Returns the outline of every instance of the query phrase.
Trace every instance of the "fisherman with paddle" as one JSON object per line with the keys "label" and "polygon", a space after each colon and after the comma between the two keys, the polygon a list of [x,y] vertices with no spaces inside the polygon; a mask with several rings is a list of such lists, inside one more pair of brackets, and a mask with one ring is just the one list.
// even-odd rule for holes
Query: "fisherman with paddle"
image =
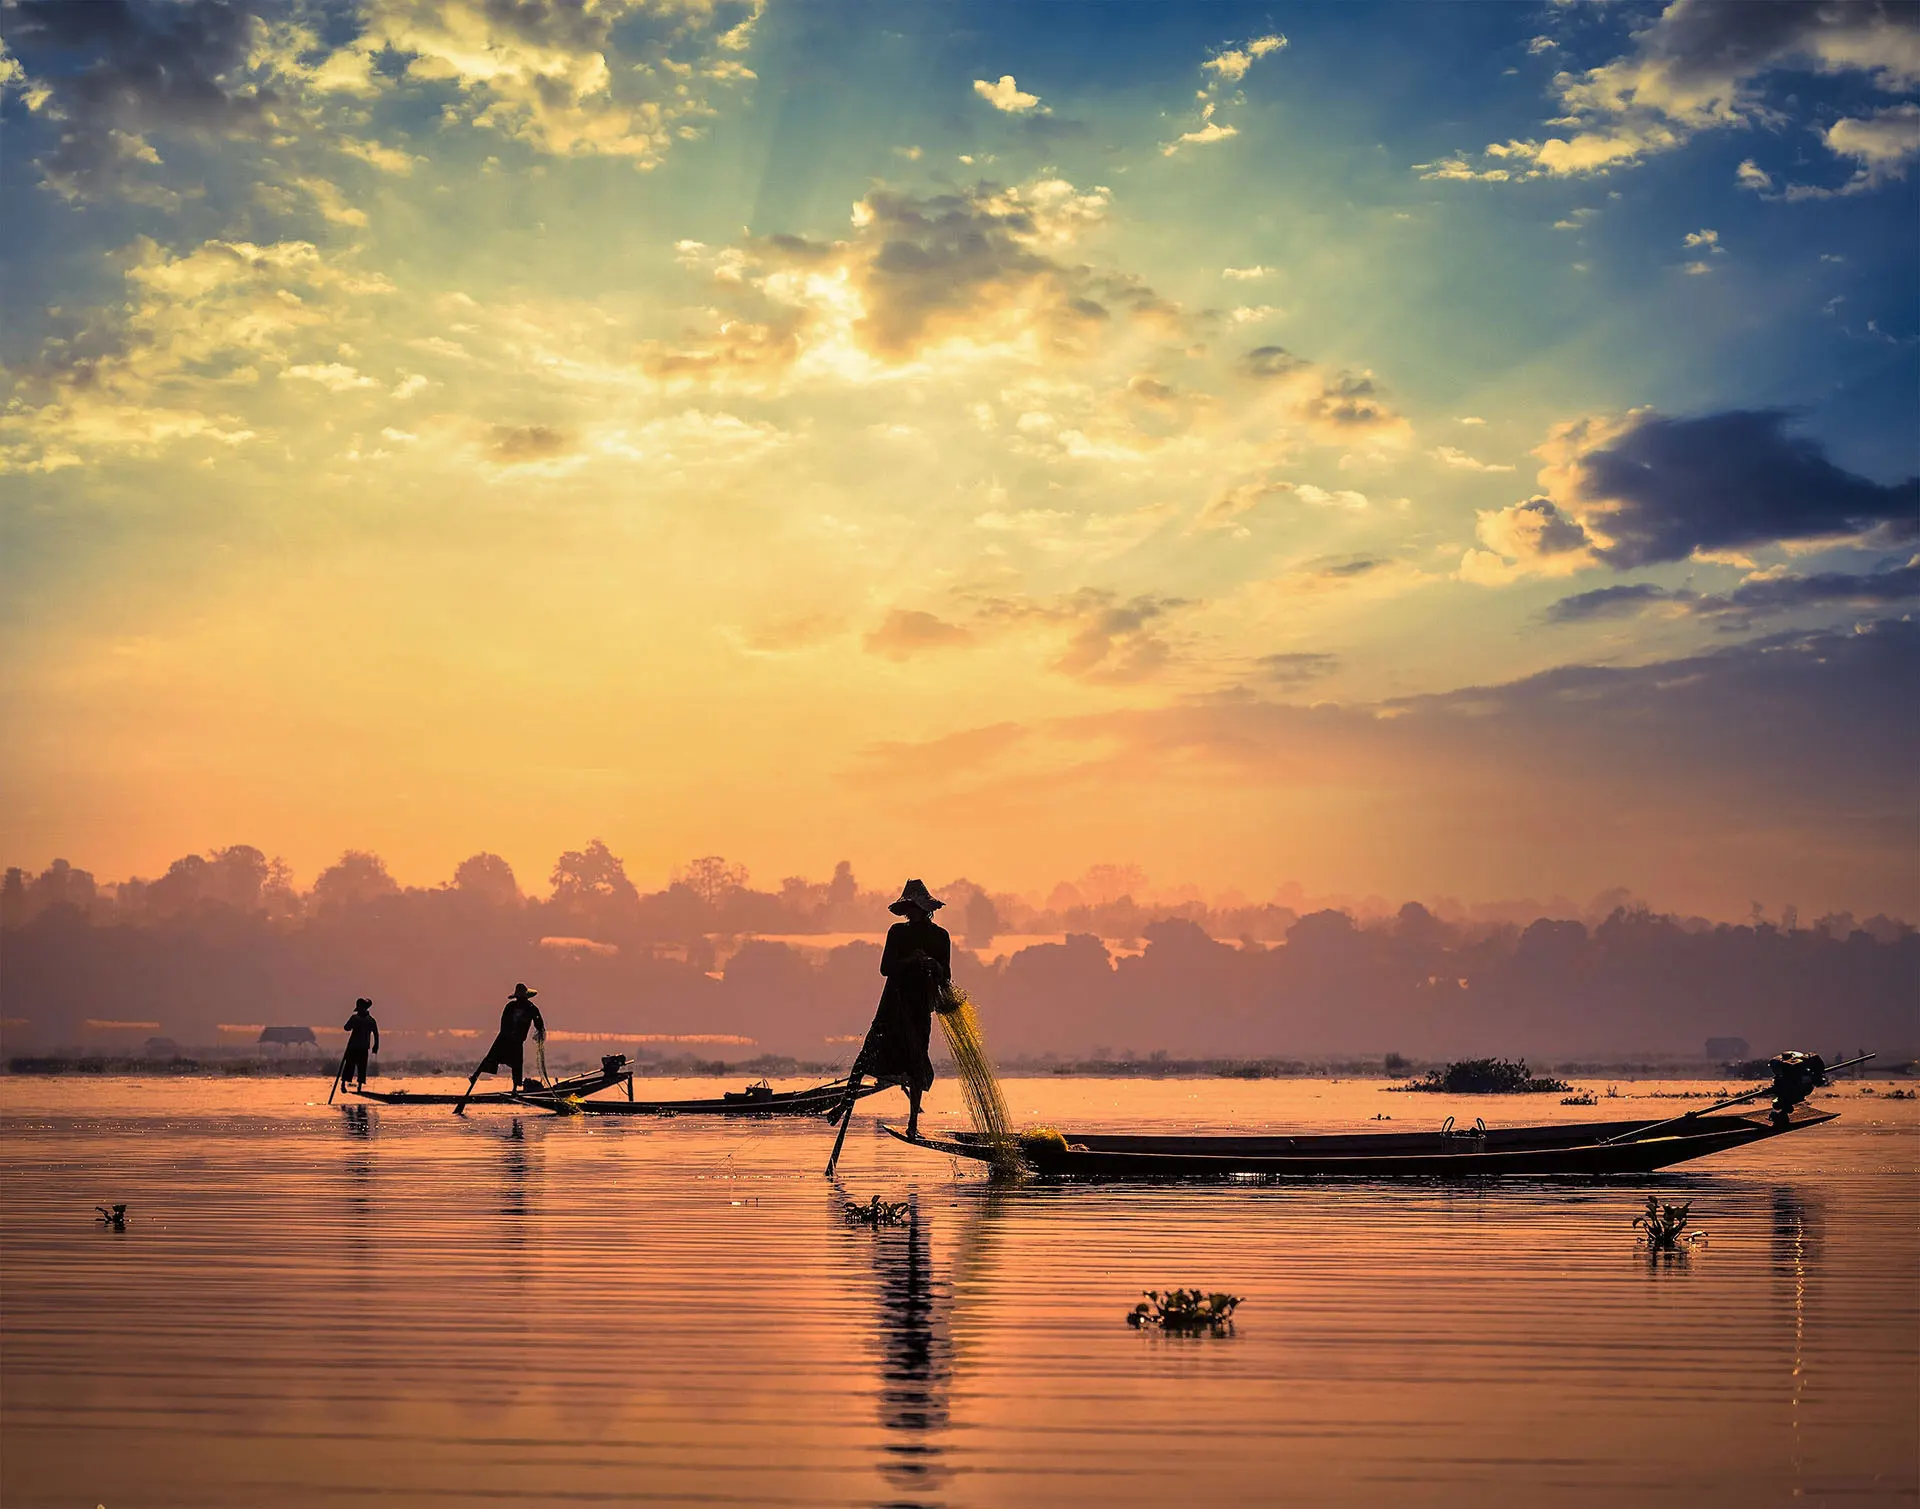
{"label": "fisherman with paddle", "polygon": [[377,1022],[371,1014],[372,1000],[358,997],[353,1013],[343,1027],[349,1035],[337,1082],[339,1088],[345,1088],[349,1078],[357,1079],[356,1090],[364,1090],[369,1066],[369,1052],[379,1052],[379,1031]]}
{"label": "fisherman with paddle", "polygon": [[508,1072],[513,1090],[525,1088],[524,1067],[525,1045],[530,1028],[538,1044],[545,1044],[546,1030],[540,1011],[532,999],[538,992],[519,982],[503,1009],[499,1033],[474,1071],[464,1094],[454,1109],[455,1115],[462,1115],[479,1076],[499,1068]]}
{"label": "fisherman with paddle", "polygon": [[945,1008],[951,977],[951,939],[946,930],[933,922],[931,914],[945,903],[931,896],[921,879],[910,879],[889,910],[905,919],[889,928],[879,969],[887,981],[870,1029],[850,1071],[844,1108],[839,1113],[840,1127],[827,1170],[832,1175],[864,1074],[873,1076],[882,1086],[900,1085],[909,1099],[908,1137],[917,1137],[922,1097],[935,1079],[929,1053],[933,1013]]}

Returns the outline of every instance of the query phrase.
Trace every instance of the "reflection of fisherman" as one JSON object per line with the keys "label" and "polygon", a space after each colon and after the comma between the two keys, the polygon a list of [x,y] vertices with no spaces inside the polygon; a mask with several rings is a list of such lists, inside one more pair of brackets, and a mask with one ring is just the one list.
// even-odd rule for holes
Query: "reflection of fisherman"
{"label": "reflection of fisherman", "polygon": [[897,1084],[906,1090],[910,1107],[907,1134],[915,1137],[923,1094],[934,1078],[929,1052],[932,1015],[944,1005],[951,976],[951,944],[948,932],[932,921],[932,912],[945,904],[931,896],[920,879],[912,879],[889,909],[905,919],[889,928],[879,969],[887,981],[874,1019],[850,1075],[850,1093],[857,1094],[863,1074],[872,1076],[884,1087]]}
{"label": "reflection of fisherman", "polygon": [[369,998],[358,998],[351,1016],[343,1026],[349,1035],[340,1070],[340,1085],[344,1089],[349,1078],[357,1079],[355,1089],[363,1091],[369,1067],[369,1052],[379,1052],[379,1028],[370,1011],[372,1003]]}
{"label": "reflection of fisherman", "polygon": [[526,1039],[531,1028],[537,1042],[545,1042],[546,1030],[541,1014],[532,998],[538,993],[520,982],[503,1008],[499,1033],[473,1072],[467,1088],[454,1111],[461,1115],[479,1077],[498,1068],[508,1072],[513,1089],[525,1088],[524,1053]]}

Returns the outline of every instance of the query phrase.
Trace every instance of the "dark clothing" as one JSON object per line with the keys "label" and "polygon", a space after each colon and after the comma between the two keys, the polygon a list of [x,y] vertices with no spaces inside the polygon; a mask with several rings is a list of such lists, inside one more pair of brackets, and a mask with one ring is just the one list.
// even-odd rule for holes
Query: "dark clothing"
{"label": "dark clothing", "polygon": [[349,1078],[357,1079],[359,1085],[364,1086],[369,1066],[369,1050],[377,1053],[379,1044],[378,1025],[370,1013],[356,1011],[343,1026],[349,1035],[339,1081],[344,1085]]}
{"label": "dark clothing", "polygon": [[934,1076],[929,1054],[932,1015],[939,1007],[951,978],[951,943],[949,934],[922,913],[889,928],[879,970],[887,979],[876,1014],[853,1070],[922,1092],[931,1086]]}
{"label": "dark clothing", "polygon": [[517,997],[509,1000],[502,1012],[500,1031],[475,1071],[475,1076],[500,1068],[509,1072],[516,1089],[524,1079],[524,1045],[530,1029],[537,1029],[541,1038],[545,1037],[546,1029],[538,1008],[529,1000]]}

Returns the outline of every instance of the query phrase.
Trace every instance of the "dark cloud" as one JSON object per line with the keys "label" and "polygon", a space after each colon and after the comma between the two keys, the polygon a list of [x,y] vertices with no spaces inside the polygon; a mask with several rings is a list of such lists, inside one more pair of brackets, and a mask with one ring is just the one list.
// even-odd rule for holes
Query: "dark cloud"
{"label": "dark cloud", "polygon": [[0,30],[34,82],[50,92],[42,113],[61,123],[57,147],[38,163],[47,184],[71,199],[138,188],[138,168],[155,160],[149,132],[186,132],[215,137],[257,136],[270,125],[279,96],[249,70],[248,56],[258,17],[283,11],[285,6],[242,0],[191,0],[138,4],[123,0],[27,0],[0,13]]}
{"label": "dark cloud", "polygon": [[1920,598],[1920,558],[1867,574],[1832,572],[1752,578],[1724,597],[1700,597],[1694,609],[1699,612],[1741,612],[1757,614],[1789,611],[1801,607],[1835,605],[1858,607],[1883,606]]}
{"label": "dark cloud", "polygon": [[1260,656],[1256,662],[1264,679],[1275,684],[1290,686],[1299,684],[1331,674],[1339,666],[1338,658],[1334,654],[1318,652],[1288,652]]}
{"label": "dark cloud", "polygon": [[1700,594],[1684,588],[1671,590],[1649,583],[1611,586],[1577,594],[1556,602],[1545,612],[1548,622],[1562,623],[1633,616],[1658,603],[1673,604],[1696,616],[1746,619],[1816,607],[1874,608],[1920,599],[1920,557],[1902,564],[1888,565],[1870,573],[1827,572],[1799,575],[1787,573],[1751,577],[1726,594]]}
{"label": "dark cloud", "polygon": [[1351,559],[1311,561],[1305,569],[1313,576],[1324,579],[1345,580],[1367,575],[1389,564],[1386,559],[1374,557],[1355,557]]}
{"label": "dark cloud", "polygon": [[567,436],[554,428],[537,424],[524,426],[495,426],[489,432],[487,449],[490,459],[505,466],[547,459],[563,454],[572,447]]}
{"label": "dark cloud", "polygon": [[1556,623],[1580,622],[1594,619],[1629,617],[1639,614],[1652,603],[1668,600],[1673,594],[1653,583],[1610,586],[1577,594],[1560,600],[1549,607],[1545,615],[1548,621]]}
{"label": "dark cloud", "polygon": [[1695,551],[1861,531],[1884,524],[1901,536],[1912,536],[1920,519],[1920,477],[1886,486],[1835,467],[1815,440],[1787,435],[1784,410],[1730,411],[1688,420],[1650,414],[1573,460],[1578,496],[1573,505],[1592,531],[1604,532],[1611,543],[1595,546],[1599,559],[1620,569],[1685,559]]}
{"label": "dark cloud", "polygon": [[1145,594],[1124,599],[1108,589],[1086,588],[1051,600],[993,599],[982,604],[976,616],[981,625],[1055,624],[1069,631],[1066,646],[1049,668],[1088,682],[1121,683],[1146,680],[1172,662],[1173,650],[1159,631],[1163,621],[1178,610],[1194,606],[1194,600]]}

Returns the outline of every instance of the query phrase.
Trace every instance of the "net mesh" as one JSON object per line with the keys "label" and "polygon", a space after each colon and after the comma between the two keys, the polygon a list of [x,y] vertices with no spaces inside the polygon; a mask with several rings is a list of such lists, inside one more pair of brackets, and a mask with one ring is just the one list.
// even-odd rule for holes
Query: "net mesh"
{"label": "net mesh", "polygon": [[949,986],[948,1006],[938,1014],[973,1126],[992,1149],[991,1166],[996,1177],[1016,1178],[1024,1171],[1017,1141],[1011,1131],[1007,1108],[986,1050],[974,1004],[962,987]]}

